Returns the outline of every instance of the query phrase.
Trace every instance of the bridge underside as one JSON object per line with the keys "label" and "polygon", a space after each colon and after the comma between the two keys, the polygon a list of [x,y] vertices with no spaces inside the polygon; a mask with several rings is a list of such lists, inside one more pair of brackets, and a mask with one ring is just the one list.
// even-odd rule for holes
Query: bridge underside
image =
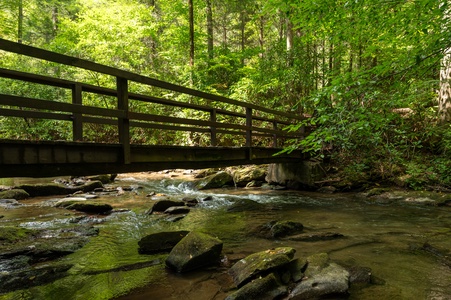
{"label": "bridge underside", "polygon": [[130,163],[124,164],[122,145],[118,144],[109,144],[66,142],[40,142],[1,140],[0,145],[0,178],[29,177],[77,176],[103,174],[154,171],[169,169],[200,169],[204,168],[232,166],[236,165],[299,162],[305,159],[305,155],[299,151],[294,151],[289,154],[273,155],[281,150],[255,147],[196,147],[132,145],[130,151]]}

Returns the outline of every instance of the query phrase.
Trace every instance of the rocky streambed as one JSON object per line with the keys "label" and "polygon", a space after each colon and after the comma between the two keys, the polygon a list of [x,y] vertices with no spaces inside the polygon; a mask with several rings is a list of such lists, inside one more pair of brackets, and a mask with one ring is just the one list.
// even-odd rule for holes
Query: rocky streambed
{"label": "rocky streambed", "polygon": [[[451,237],[450,199],[447,194],[398,191],[380,189],[358,194],[327,194],[283,190],[281,186],[267,186],[258,171],[244,180],[223,172],[201,175],[184,171],[158,174],[121,175],[113,182],[111,177],[60,180],[51,184],[18,184],[4,189],[0,196],[0,299],[53,299],[66,298],[113,299],[169,299],[173,298],[218,299],[312,299],[320,297],[343,297],[353,299],[413,299],[446,299],[451,293],[450,249]],[[50,196],[43,193],[46,185],[50,186]]]}

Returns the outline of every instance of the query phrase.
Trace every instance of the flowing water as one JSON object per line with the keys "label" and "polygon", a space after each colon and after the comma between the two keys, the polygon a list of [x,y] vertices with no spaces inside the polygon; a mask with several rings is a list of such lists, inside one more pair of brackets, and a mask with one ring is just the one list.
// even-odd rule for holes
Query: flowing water
{"label": "flowing water", "polygon": [[[100,229],[99,235],[91,238],[89,243],[73,254],[61,258],[56,262],[73,264],[68,275],[49,284],[16,291],[0,295],[0,299],[174,299],[225,299],[229,282],[225,268],[206,270],[184,274],[175,274],[164,267],[165,254],[155,255],[139,255],[137,243],[141,237],[151,233],[169,230],[199,230],[218,237],[224,242],[223,253],[231,260],[256,252],[279,246],[289,246],[297,249],[296,258],[326,251],[332,260],[345,265],[356,265],[371,268],[373,275],[386,283],[352,288],[350,299],[451,299],[451,269],[438,258],[421,251],[414,251],[411,246],[427,242],[441,249],[451,249],[451,207],[433,207],[396,202],[389,204],[377,203],[353,194],[335,194],[329,195],[290,191],[272,191],[256,189],[224,189],[202,192],[191,190],[185,182],[174,179],[152,180],[140,177],[122,177],[114,184],[131,186],[134,190],[119,195],[99,197],[99,201],[106,201],[118,209],[126,209],[110,215],[96,225]],[[14,208],[0,207],[0,226],[15,225],[30,228],[46,228],[64,226],[66,219],[82,214],[42,205],[49,197],[20,201],[24,205]],[[305,242],[282,240],[268,240],[256,237],[253,233],[253,229],[272,220],[289,220],[301,222],[307,232],[335,232],[343,234],[346,238],[317,242]],[[161,215],[145,215],[154,200],[145,196],[151,192],[163,193],[181,198],[188,196],[203,199],[211,195],[212,200],[202,202],[183,219],[176,222],[169,222]],[[238,199],[250,199],[264,204],[263,210],[231,213],[225,209]],[[138,266],[127,269],[123,266]]]}

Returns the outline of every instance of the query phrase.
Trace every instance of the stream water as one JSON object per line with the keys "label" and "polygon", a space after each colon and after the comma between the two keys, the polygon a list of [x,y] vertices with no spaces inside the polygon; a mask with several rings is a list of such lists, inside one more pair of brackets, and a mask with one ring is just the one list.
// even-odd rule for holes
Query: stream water
{"label": "stream water", "polygon": [[[155,255],[138,255],[138,241],[147,234],[169,230],[199,230],[218,237],[224,242],[223,252],[230,259],[275,247],[288,246],[297,249],[296,258],[326,251],[332,260],[341,264],[368,267],[372,269],[372,274],[386,283],[351,288],[350,299],[451,299],[451,269],[438,258],[423,252],[412,250],[412,245],[421,245],[426,242],[443,249],[451,249],[451,206],[437,207],[409,204],[404,202],[378,203],[354,194],[324,194],[288,191],[275,191],[256,189],[224,189],[201,192],[190,189],[186,183],[177,179],[150,180],[142,177],[121,176],[114,185],[133,187],[132,191],[113,196],[104,196],[97,199],[113,205],[115,209],[125,209],[105,217],[104,221],[94,225],[100,230],[98,236],[91,237],[89,243],[74,253],[60,259],[56,262],[73,264],[68,275],[49,284],[16,291],[0,295],[0,300],[13,299],[153,299],[224,299],[227,294],[228,281],[225,269],[214,269],[182,274],[175,274],[164,267],[165,254]],[[21,201],[22,205],[14,208],[0,207],[0,226],[14,225],[29,228],[51,228],[64,226],[65,220],[83,214],[43,205],[49,197]],[[253,229],[272,220],[289,220],[301,222],[307,232],[339,232],[346,238],[327,241],[307,242],[261,239],[252,234]],[[182,220],[175,222],[165,221],[165,216],[145,214],[154,200],[146,196],[151,192],[162,193],[180,198],[188,196],[203,199],[210,195],[213,200],[203,201]],[[264,209],[257,211],[227,213],[227,207],[238,199],[250,199],[264,204]],[[138,263],[148,264],[144,267],[111,270],[125,266],[139,265]]]}

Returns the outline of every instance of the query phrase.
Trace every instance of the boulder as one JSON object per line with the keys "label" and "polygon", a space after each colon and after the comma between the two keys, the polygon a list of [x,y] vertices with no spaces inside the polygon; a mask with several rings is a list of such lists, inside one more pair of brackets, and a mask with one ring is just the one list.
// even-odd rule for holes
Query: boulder
{"label": "boulder", "polygon": [[64,195],[76,193],[77,191],[88,192],[92,191],[98,188],[103,188],[102,182],[98,181],[91,181],[79,186],[66,186],[62,184],[55,183],[43,184],[27,184],[21,185],[16,188],[22,189],[28,193],[32,197],[42,196],[57,195]]}
{"label": "boulder", "polygon": [[117,176],[117,174],[104,174],[100,175],[90,176],[86,177],[87,180],[94,181],[99,181],[103,184],[107,184],[113,182]]}
{"label": "boulder", "polygon": [[71,209],[87,213],[100,214],[105,214],[110,212],[114,208],[110,205],[105,203],[100,203],[87,200],[83,201],[67,201],[59,202],[56,207],[62,207],[67,209]]}
{"label": "boulder", "polygon": [[236,286],[240,287],[260,275],[289,264],[294,255],[296,250],[290,247],[281,247],[252,254],[234,264],[230,269],[229,273],[232,277]]}
{"label": "boulder", "polygon": [[8,190],[2,191],[0,193],[0,199],[9,199],[22,200],[26,199],[30,197],[30,194],[25,191],[26,190],[20,189],[10,189],[12,190]]}
{"label": "boulder", "polygon": [[256,182],[262,182],[265,180],[266,172],[267,171],[265,166],[259,166],[253,165],[255,166],[250,166],[245,168],[236,170],[233,174],[233,179],[235,183],[235,185],[239,187],[243,187],[247,186],[247,184],[253,181]]}
{"label": "boulder", "polygon": [[229,207],[227,209],[228,212],[234,212],[251,211],[258,210],[262,209],[263,205],[255,201],[248,199],[240,199],[236,201]]}
{"label": "boulder", "polygon": [[161,232],[148,235],[142,238],[138,243],[139,247],[138,252],[141,254],[150,254],[162,252],[171,251],[174,246],[183,238],[190,232],[188,231],[173,231],[171,232]]}
{"label": "boulder", "polygon": [[223,245],[222,241],[207,234],[193,231],[189,233],[177,243],[170,253],[166,260],[166,265],[170,268],[180,273],[214,265],[220,261],[220,257]]}
{"label": "boulder", "polygon": [[[349,273],[347,270],[335,263],[330,263],[320,271],[314,275],[303,280],[297,285],[293,289],[289,295],[288,299],[316,299],[332,295],[347,294],[349,287]],[[311,267],[309,266],[307,270]]]}
{"label": "boulder", "polygon": [[175,207],[184,206],[185,204],[183,201],[166,199],[162,199],[164,200],[157,200],[154,204],[150,211],[149,210],[148,214],[152,214],[154,212],[163,212],[167,210],[167,209],[171,207]]}
{"label": "boulder", "polygon": [[279,184],[291,187],[296,189],[307,188],[309,189],[314,188],[315,182],[321,180],[324,176],[324,170],[320,161],[309,160],[310,161],[303,161],[299,163],[288,163],[270,164],[268,168],[268,173],[266,177],[266,182],[273,184]]}
{"label": "boulder", "polygon": [[272,221],[268,223],[258,227],[256,234],[261,237],[270,239],[283,237],[301,232],[303,231],[303,226],[301,223],[292,221]]}
{"label": "boulder", "polygon": [[278,299],[283,296],[287,294],[288,288],[285,286],[280,285],[274,274],[270,274],[265,277],[256,279],[231,294],[224,299],[227,300],[247,300],[252,299],[267,300]]}
{"label": "boulder", "polygon": [[190,212],[190,208],[187,206],[174,206],[167,208],[164,212],[164,213],[169,214],[185,214]]}
{"label": "boulder", "polygon": [[206,177],[202,179],[198,180],[194,182],[194,186],[199,190],[204,190],[208,189],[221,188],[228,185],[233,185],[233,178],[229,173],[222,171],[215,174]]}

